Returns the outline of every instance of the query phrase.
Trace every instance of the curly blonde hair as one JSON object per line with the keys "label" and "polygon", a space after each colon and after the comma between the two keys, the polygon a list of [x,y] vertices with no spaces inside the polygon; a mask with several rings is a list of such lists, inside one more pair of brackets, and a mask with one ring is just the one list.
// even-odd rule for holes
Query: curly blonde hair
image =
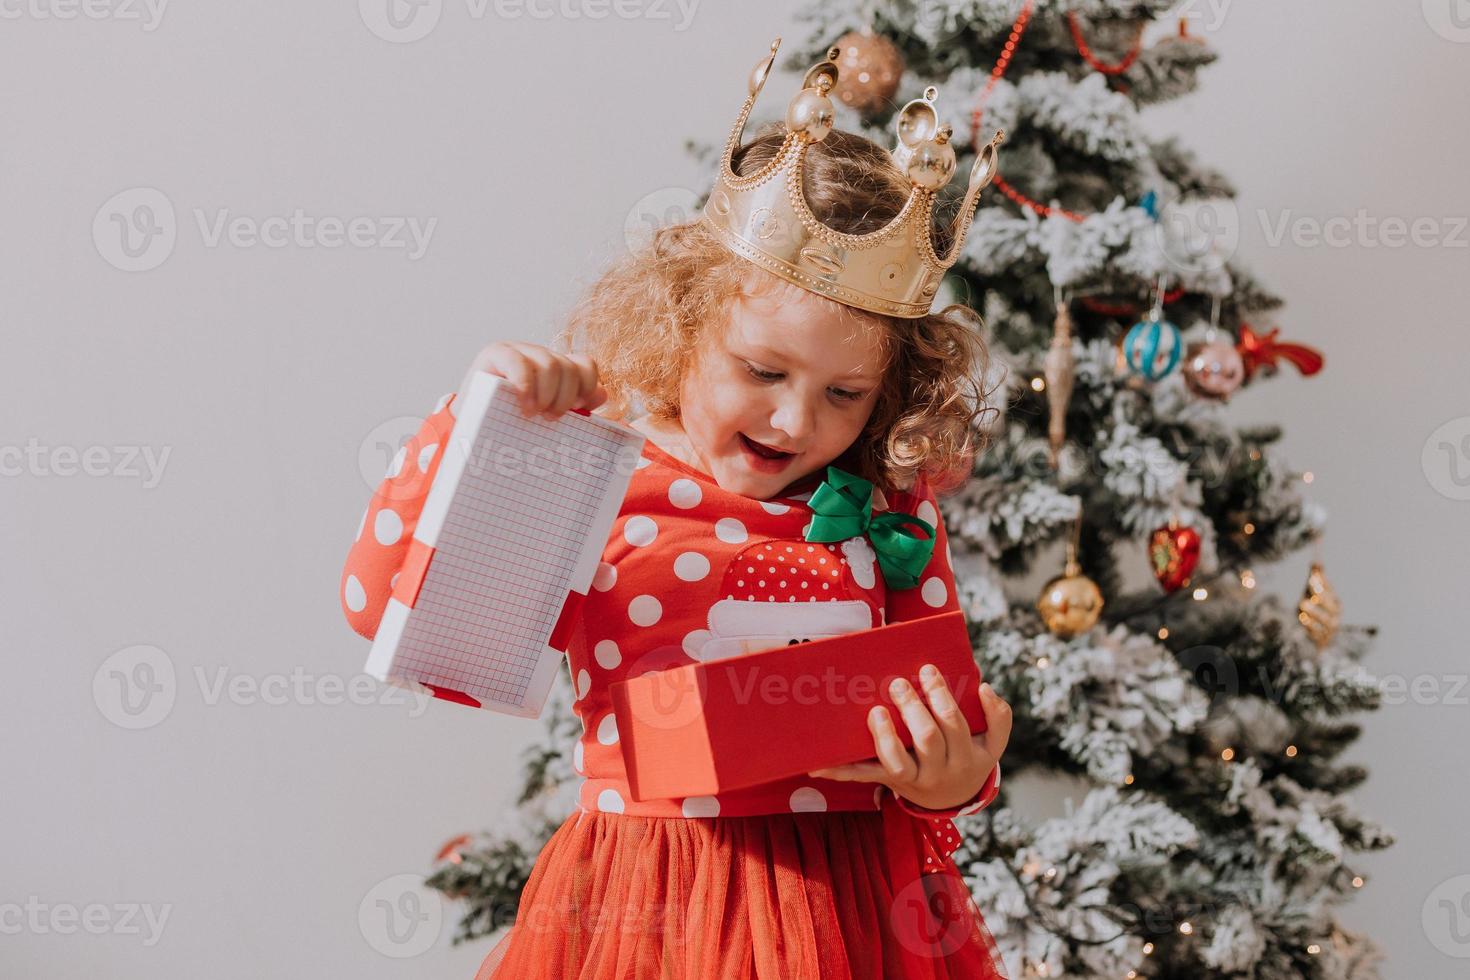
{"label": "curly blonde hair", "polygon": [[[709,328],[728,322],[729,309],[753,270],[779,284],[783,281],[727,249],[699,220],[656,230],[650,241],[620,258],[588,289],[572,309],[555,343],[564,351],[581,350],[594,360],[609,398],[598,414],[624,420],[636,395],[648,417],[665,422],[679,419],[680,378]],[[981,317],[967,305],[955,304],[919,318],[900,318],[864,311],[821,297],[843,311],[880,325],[885,368],[871,417],[854,445],[861,476],[884,488],[909,489],[921,475],[938,494],[951,490],[968,479],[986,438],[975,422],[989,409],[982,385],[990,356],[980,335]],[[883,227],[901,210],[911,190],[908,178],[894,167],[887,150],[859,135],[834,130],[807,150],[804,180],[807,199],[816,217],[840,232],[859,235]],[[775,156],[784,138],[784,125],[772,122],[734,155],[733,166],[738,174],[753,172]],[[947,227],[935,226],[935,248],[942,253],[949,247]]]}

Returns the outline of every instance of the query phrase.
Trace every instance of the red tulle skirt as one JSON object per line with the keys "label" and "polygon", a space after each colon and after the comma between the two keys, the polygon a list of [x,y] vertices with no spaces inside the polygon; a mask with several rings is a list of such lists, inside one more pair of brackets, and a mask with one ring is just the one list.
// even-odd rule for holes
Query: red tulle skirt
{"label": "red tulle skirt", "polygon": [[882,816],[870,811],[808,812],[725,818],[669,818],[577,811],[558,828],[538,856],[522,895],[516,922],[482,964],[476,980],[560,978],[567,980],[870,980],[1006,979],[1004,963],[962,878],[950,863],[947,872],[923,875],[895,893],[885,854]]}

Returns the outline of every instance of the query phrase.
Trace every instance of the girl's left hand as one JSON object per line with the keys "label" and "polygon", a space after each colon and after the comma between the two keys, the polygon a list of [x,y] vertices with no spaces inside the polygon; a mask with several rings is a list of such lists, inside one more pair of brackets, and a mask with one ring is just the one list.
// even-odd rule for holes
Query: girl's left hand
{"label": "girl's left hand", "polygon": [[928,700],[928,706],[907,680],[896,680],[890,691],[913,738],[914,751],[907,750],[897,736],[892,719],[884,705],[875,705],[868,714],[868,724],[874,738],[877,761],[867,761],[811,771],[810,776],[839,780],[880,782],[918,806],[930,809],[946,809],[964,804],[977,794],[1006,749],[1012,726],[1012,708],[985,682],[979,689],[988,730],[973,735],[943,677],[932,665],[925,665],[920,675]]}

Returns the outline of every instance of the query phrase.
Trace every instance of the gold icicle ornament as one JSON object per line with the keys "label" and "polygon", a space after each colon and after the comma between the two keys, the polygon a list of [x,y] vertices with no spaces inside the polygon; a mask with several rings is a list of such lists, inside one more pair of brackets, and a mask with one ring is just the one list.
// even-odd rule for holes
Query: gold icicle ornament
{"label": "gold icicle ornament", "polygon": [[1043,368],[1049,412],[1048,433],[1051,468],[1057,469],[1059,461],[1059,455],[1066,439],[1066,414],[1075,381],[1075,362],[1072,344],[1073,323],[1068,301],[1058,301],[1053,338],[1044,360]]}
{"label": "gold icicle ornament", "polygon": [[1341,604],[1338,596],[1326,576],[1321,563],[1314,560],[1311,566],[1303,596],[1298,605],[1298,619],[1319,649],[1324,649],[1333,641],[1340,623]]}

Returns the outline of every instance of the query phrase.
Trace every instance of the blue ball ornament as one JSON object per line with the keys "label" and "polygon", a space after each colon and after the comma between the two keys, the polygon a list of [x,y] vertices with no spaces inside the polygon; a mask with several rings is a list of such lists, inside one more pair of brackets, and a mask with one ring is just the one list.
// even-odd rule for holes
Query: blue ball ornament
{"label": "blue ball ornament", "polygon": [[1129,329],[1124,341],[1125,361],[1134,373],[1150,381],[1157,381],[1171,372],[1180,362],[1182,355],[1182,339],[1180,329],[1171,322],[1163,319],[1147,319],[1139,322]]}

